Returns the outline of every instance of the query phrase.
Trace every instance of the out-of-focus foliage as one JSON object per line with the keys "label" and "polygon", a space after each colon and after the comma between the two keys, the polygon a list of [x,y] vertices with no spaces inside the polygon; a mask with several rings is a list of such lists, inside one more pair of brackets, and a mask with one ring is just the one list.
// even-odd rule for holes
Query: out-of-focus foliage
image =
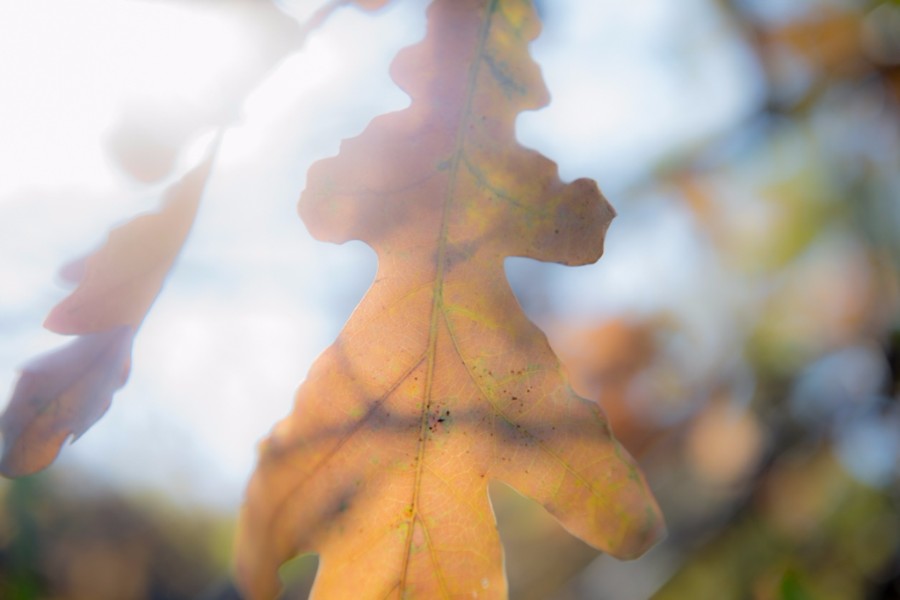
{"label": "out-of-focus foliage", "polygon": [[100,250],[68,267],[66,275],[79,286],[52,310],[44,326],[58,333],[80,336],[73,343],[28,363],[23,369],[11,399],[0,418],[3,446],[0,470],[5,477],[16,477],[34,473],[50,465],[69,436],[79,437],[104,414],[110,405],[113,393],[125,383],[129,375],[133,338],[158,294],[192,226],[213,159],[212,153],[202,163],[172,186],[160,211],[138,217],[112,232],[107,242]]}
{"label": "out-of-focus foliage", "polygon": [[193,599],[207,595],[212,598],[224,598],[220,590],[229,589],[225,582],[231,526],[230,520],[180,507],[153,498],[123,498],[105,490],[102,483],[82,480],[80,475],[62,480],[45,474],[15,481],[4,486],[0,495],[0,598],[11,600],[54,599],[58,600],[95,599],[137,600],[146,598]]}
{"label": "out-of-focus foliage", "polygon": [[698,550],[656,597],[662,600],[701,598],[780,600],[803,599],[840,600],[850,598],[896,598],[899,591],[894,580],[900,531],[897,499],[851,477],[827,448],[781,456],[756,483],[756,489],[747,505],[734,515],[726,527]]}
{"label": "out-of-focus foliage", "polygon": [[[732,279],[751,300],[732,325],[736,351],[741,352],[754,392],[733,398],[733,410],[751,415],[764,434],[764,445],[753,442],[757,466],[738,478],[724,496],[700,456],[741,451],[742,435],[698,440],[703,429],[698,417],[691,417],[680,459],[707,484],[689,493],[720,497],[715,510],[675,525],[671,544],[680,554],[681,569],[658,596],[662,598],[896,598],[900,573],[897,488],[900,435],[898,404],[898,276],[900,264],[900,100],[897,87],[900,62],[900,7],[895,2],[815,3],[786,17],[765,16],[753,2],[721,4],[755,51],[768,85],[768,99],[754,118],[726,135],[732,140],[744,138],[739,151],[724,152],[722,142],[685,157],[668,175]],[[664,459],[650,469],[666,468]]]}

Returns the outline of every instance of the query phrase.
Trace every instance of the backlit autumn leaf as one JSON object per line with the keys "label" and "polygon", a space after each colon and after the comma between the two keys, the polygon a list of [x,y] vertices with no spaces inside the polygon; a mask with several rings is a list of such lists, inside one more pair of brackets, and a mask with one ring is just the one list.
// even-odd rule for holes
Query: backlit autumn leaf
{"label": "backlit autumn leaf", "polygon": [[361,136],[343,143],[339,155],[313,166],[299,209],[313,235],[335,243],[360,238],[378,251],[379,269],[374,283],[335,343],[316,362],[297,394],[295,409],[264,442],[238,527],[236,568],[239,584],[250,599],[270,598],[278,594],[277,568],[293,555],[316,551],[321,561],[312,596],[320,598],[505,598],[503,556],[487,491],[488,481],[498,479],[542,503],[569,531],[599,549],[621,557],[636,557],[659,538],[663,527],[659,510],[634,462],[616,442],[599,407],[573,393],[543,335],[522,313],[504,277],[503,258],[518,255],[575,266],[599,259],[606,229],[614,213],[591,180],[562,184],[555,163],[515,143],[515,114],[544,105],[547,91],[526,49],[540,27],[527,0],[437,0],[429,10],[429,30],[424,42],[401,53],[393,65],[394,78],[414,99],[409,109],[375,119]]}
{"label": "backlit autumn leaf", "polygon": [[4,447],[0,473],[10,478],[36,472],[50,465],[69,436],[79,437],[107,411],[114,392],[124,385],[129,375],[132,339],[158,294],[192,226],[213,159],[212,151],[203,162],[170,188],[160,211],[139,216],[112,231],[105,245],[93,254],[66,267],[62,276],[80,285],[52,310],[44,326],[57,333],[80,335],[72,344],[25,364],[10,401],[0,419]]}
{"label": "backlit autumn leaf", "polygon": [[109,331],[81,336],[66,346],[44,356],[33,359],[25,366],[13,392],[9,405],[0,418],[0,429],[3,435],[3,455],[0,461],[0,472],[7,477],[16,477],[30,474],[49,466],[57,456],[63,444],[69,436],[79,437],[101,417],[109,407],[112,396],[126,381],[128,374],[133,331],[130,327],[124,326]]}
{"label": "backlit autumn leaf", "polygon": [[143,320],[156,297],[192,226],[213,159],[209,156],[202,164],[191,171],[172,187],[159,211],[139,216],[111,232],[105,245],[95,253],[83,260],[83,268],[79,268],[78,287],[52,310],[45,322],[45,327],[57,333],[68,334],[82,334],[106,331],[118,326],[128,325],[136,329]]}

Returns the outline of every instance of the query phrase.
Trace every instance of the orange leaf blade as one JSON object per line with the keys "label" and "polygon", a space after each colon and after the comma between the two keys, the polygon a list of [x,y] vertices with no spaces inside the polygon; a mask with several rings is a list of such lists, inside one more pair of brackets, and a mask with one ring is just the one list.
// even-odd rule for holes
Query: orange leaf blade
{"label": "orange leaf blade", "polygon": [[429,12],[429,32],[422,43],[401,53],[392,67],[395,78],[414,98],[409,109],[375,119],[361,136],[344,142],[338,156],[313,165],[299,209],[313,235],[332,242],[361,239],[374,247],[379,257],[379,275],[333,346],[319,358],[297,395],[295,408],[264,443],[239,524],[236,565],[239,581],[250,598],[269,598],[278,593],[277,566],[295,554],[317,550],[321,562],[312,596],[323,598],[505,598],[506,588],[501,550],[487,493],[487,481],[499,478],[541,502],[573,533],[599,549],[630,558],[647,549],[663,533],[660,512],[634,462],[615,441],[598,406],[572,393],[543,334],[524,316],[505,280],[502,259],[513,254],[574,265],[594,262],[602,252],[604,234],[614,213],[592,181],[560,182],[555,163],[515,142],[513,123],[518,111],[543,105],[547,97],[536,66],[527,55],[527,43],[537,34],[538,23],[526,0],[436,0]]}

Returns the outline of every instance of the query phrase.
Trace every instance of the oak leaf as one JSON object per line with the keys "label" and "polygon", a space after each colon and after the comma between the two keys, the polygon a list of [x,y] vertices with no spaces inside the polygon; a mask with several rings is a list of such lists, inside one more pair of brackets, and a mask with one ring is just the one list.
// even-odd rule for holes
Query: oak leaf
{"label": "oak leaf", "polygon": [[91,255],[63,268],[62,277],[78,284],[77,288],[51,311],[44,326],[54,332],[79,336],[74,342],[26,364],[0,420],[3,448],[0,473],[10,478],[34,473],[50,465],[69,436],[79,437],[103,415],[109,407],[113,393],[125,384],[130,370],[130,356],[134,336],[159,292],[192,226],[213,159],[211,151],[206,159],[170,187],[160,211],[139,216],[112,231],[105,245]]}
{"label": "oak leaf", "polygon": [[293,555],[317,551],[321,562],[312,593],[317,598],[505,598],[502,551],[487,492],[488,480],[498,479],[542,503],[569,531],[599,549],[624,558],[639,555],[661,535],[663,519],[635,463],[616,442],[599,407],[572,392],[544,335],[523,315],[504,277],[503,258],[519,255],[576,266],[597,261],[613,211],[592,181],[582,179],[563,185],[553,162],[515,143],[515,114],[546,104],[546,90],[526,48],[540,27],[527,0],[437,0],[429,10],[429,29],[423,42],[400,53],[392,68],[394,79],[413,97],[410,108],[375,119],[359,137],[343,142],[339,155],[313,165],[299,209],[313,236],[336,243],[359,238],[375,248],[380,262],[375,281],[334,344],[317,360],[297,394],[294,412],[278,424],[261,446],[258,466],[250,482],[236,540],[236,571],[239,585],[251,599],[270,598],[278,594],[277,568]]}

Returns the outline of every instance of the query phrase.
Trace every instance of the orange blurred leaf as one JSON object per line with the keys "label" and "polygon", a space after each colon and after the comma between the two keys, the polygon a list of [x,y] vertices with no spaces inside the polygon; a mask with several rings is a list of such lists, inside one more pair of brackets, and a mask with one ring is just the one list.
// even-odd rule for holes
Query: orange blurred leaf
{"label": "orange blurred leaf", "polygon": [[0,461],[0,473],[9,478],[31,474],[49,466],[59,453],[62,445],[71,434],[76,440],[108,410],[113,393],[123,385],[128,377],[130,354],[134,330],[126,325],[108,331],[81,336],[68,345],[44,356],[35,358],[24,367],[8,406],[0,418],[0,430],[3,436],[3,455]]}
{"label": "orange blurred leaf", "polygon": [[768,39],[785,45],[808,59],[813,64],[827,73],[842,72],[854,69],[863,58],[861,39],[861,24],[860,15],[852,12],[847,13],[826,9],[811,12],[806,19],[788,22],[766,33]]}
{"label": "orange blurred leaf", "polygon": [[364,240],[376,249],[380,262],[376,280],[337,340],[314,365],[297,395],[295,408],[264,443],[239,524],[236,564],[238,580],[249,598],[270,598],[278,593],[277,568],[295,554],[317,551],[321,557],[314,598],[504,598],[506,591],[502,553],[487,492],[488,480],[499,479],[540,502],[572,533],[598,548],[624,558],[638,556],[661,535],[662,517],[636,465],[614,439],[599,407],[572,392],[543,334],[523,315],[504,278],[504,257],[524,256],[571,265],[593,263],[601,255],[604,233],[614,213],[591,180],[562,184],[555,163],[515,143],[514,120],[517,112],[544,105],[547,93],[526,48],[540,27],[528,0],[437,0],[429,10],[429,32],[422,43],[401,53],[393,65],[393,76],[414,98],[409,109],[375,119],[361,136],[344,142],[337,157],[319,162],[311,170],[299,210],[313,234],[326,241]]}
{"label": "orange blurred leaf", "polygon": [[211,155],[200,165],[187,174],[169,190],[160,211],[142,215],[113,230],[104,246],[85,259],[67,267],[63,273],[66,278],[78,280],[79,286],[50,312],[44,324],[49,330],[63,334],[81,334],[101,332],[123,325],[137,329],[156,297],[192,226],[212,162]]}
{"label": "orange blurred leaf", "polygon": [[370,11],[379,9],[385,6],[390,0],[354,0],[354,3],[361,8],[365,10],[370,10]]}
{"label": "orange blurred leaf", "polygon": [[591,326],[580,325],[573,329],[559,328],[557,334],[564,342],[557,347],[557,351],[570,376],[572,388],[584,397],[597,400],[602,407],[620,443],[638,458],[671,429],[671,424],[661,424],[659,416],[648,415],[647,405],[662,410],[666,403],[654,392],[639,384],[640,377],[646,377],[652,366],[665,363],[658,335],[675,326],[662,314],[653,318],[641,320],[616,318]]}
{"label": "orange blurred leaf", "polygon": [[204,161],[171,187],[159,212],[142,215],[112,231],[106,244],[90,256],[66,266],[62,273],[64,278],[79,284],[75,291],[53,309],[45,322],[47,328],[58,333],[80,335],[74,342],[26,365],[0,421],[4,447],[0,473],[10,478],[34,473],[51,465],[68,435],[80,436],[106,412],[114,392],[125,384],[130,368],[130,352],[134,336],[161,288],[191,228],[213,159],[211,151]]}

